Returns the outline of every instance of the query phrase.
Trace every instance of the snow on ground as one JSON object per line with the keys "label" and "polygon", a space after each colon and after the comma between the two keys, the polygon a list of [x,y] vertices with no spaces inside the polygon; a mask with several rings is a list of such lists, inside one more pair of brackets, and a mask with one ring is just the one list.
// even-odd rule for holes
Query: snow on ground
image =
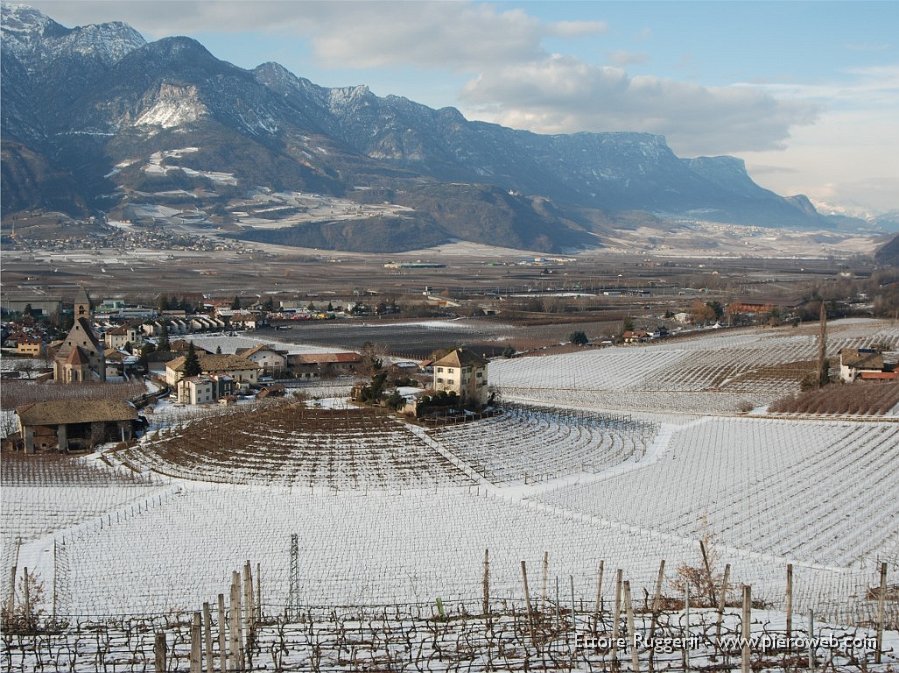
{"label": "snow on ground", "polygon": [[214,353],[220,347],[223,354],[234,354],[238,348],[251,348],[261,344],[274,345],[280,349],[285,350],[290,354],[306,354],[344,352],[347,350],[341,348],[292,343],[281,341],[276,338],[263,338],[251,336],[245,334],[236,336],[192,334],[184,336],[185,340],[193,341],[196,345]]}
{"label": "snow on ground", "polygon": [[[695,338],[676,339],[641,345],[627,345],[560,355],[493,360],[487,369],[490,384],[499,388],[506,400],[600,409],[661,410],[690,413],[724,413],[764,406],[776,399],[798,392],[802,369],[817,357],[817,326],[796,328],[728,330]],[[834,321],[828,328],[828,354],[835,358],[842,348],[885,344],[899,349],[899,329],[886,321],[870,320]],[[777,369],[781,365],[796,369],[796,375],[785,376]]]}
{"label": "snow on ground", "polygon": [[[341,491],[242,486],[173,480],[156,504],[118,521],[112,511],[122,511],[117,501],[109,504],[110,514],[92,510],[93,522],[73,528],[62,520],[54,535],[23,545],[23,553],[46,570],[53,537],[57,538],[58,581],[67,597],[62,609],[87,614],[188,608],[214,596],[227,582],[230,571],[248,558],[260,563],[269,603],[280,606],[286,600],[290,534],[300,534],[303,603],[340,604],[428,601],[438,594],[446,600],[477,598],[484,548],[490,548],[495,596],[518,596],[520,559],[538,568],[544,551],[550,551],[552,575],[573,576],[579,598],[591,599],[597,563],[623,568],[635,587],[652,588],[659,559],[666,558],[672,580],[679,565],[697,565],[703,498],[724,499],[708,518],[720,565],[731,563],[733,581],[753,584],[753,595],[780,605],[785,563],[795,563],[796,610],[813,607],[821,614],[844,607],[875,581],[875,558],[897,558],[896,506],[889,503],[896,461],[896,424],[813,423],[806,432],[802,423],[761,419],[701,419],[684,424],[664,426],[640,460],[630,460],[586,479],[504,487],[481,480],[474,486]],[[796,554],[788,541],[764,550],[764,540],[777,538],[780,530],[795,536]],[[17,508],[28,508],[28,497],[45,498],[38,488],[15,493]],[[793,486],[793,475],[797,482],[822,485],[784,498]],[[745,482],[754,495],[744,507],[739,484]],[[437,433],[440,452],[459,460]],[[872,512],[857,510],[865,492]],[[835,472],[833,462],[847,469]]]}
{"label": "snow on ground", "polygon": [[[537,422],[524,418],[518,431],[491,419],[444,431],[414,430],[439,460],[448,460],[473,476],[473,486],[386,487],[379,490],[242,486],[171,478],[158,487],[165,490],[135,505],[117,485],[108,495],[74,489],[69,502],[38,488],[3,489],[4,515],[31,531],[21,557],[53,576],[53,540],[62,612],[108,614],[193,609],[226,588],[231,571],[248,559],[261,564],[265,603],[275,611],[287,601],[290,534],[300,536],[301,601],[309,605],[478,599],[484,550],[490,548],[493,595],[520,597],[520,560],[537,569],[548,550],[551,577],[573,577],[577,596],[592,601],[597,563],[605,560],[607,597],[614,568],[622,568],[637,590],[652,590],[660,558],[667,560],[669,593],[679,565],[700,565],[698,538],[711,534],[717,572],[730,562],[733,584],[751,583],[754,596],[781,607],[786,563],[794,563],[795,610],[844,615],[862,601],[880,560],[899,563],[899,425],[890,419],[866,422],[711,416],[722,398],[728,404],[739,395],[708,389],[723,384],[702,360],[704,352],[717,369],[725,359],[748,372],[760,362],[794,362],[814,344],[807,329],[724,333],[700,340],[496,362],[489,374],[509,389],[551,405],[561,403],[592,409],[620,409],[621,422],[649,426],[650,432],[631,435],[631,443],[598,433],[603,424],[554,420],[550,408],[532,411]],[[833,325],[831,346],[875,338],[899,341],[899,332],[888,324],[850,323]],[[325,383],[301,388],[329,409],[343,404]],[[612,460],[572,459],[572,451],[591,451],[590,446]],[[155,425],[181,412],[168,402],[160,407]],[[551,476],[535,483],[519,479],[523,470]],[[678,415],[684,397],[690,398],[692,415]]]}

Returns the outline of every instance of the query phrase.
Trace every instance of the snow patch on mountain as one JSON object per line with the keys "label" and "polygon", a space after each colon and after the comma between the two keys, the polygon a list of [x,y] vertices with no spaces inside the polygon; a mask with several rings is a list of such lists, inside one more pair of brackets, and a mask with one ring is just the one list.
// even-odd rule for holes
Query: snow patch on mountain
{"label": "snow patch on mountain", "polygon": [[135,126],[155,126],[167,129],[185,125],[199,120],[209,115],[209,111],[199,98],[196,86],[182,86],[164,83],[159,88],[152,105],[141,113],[133,122]]}

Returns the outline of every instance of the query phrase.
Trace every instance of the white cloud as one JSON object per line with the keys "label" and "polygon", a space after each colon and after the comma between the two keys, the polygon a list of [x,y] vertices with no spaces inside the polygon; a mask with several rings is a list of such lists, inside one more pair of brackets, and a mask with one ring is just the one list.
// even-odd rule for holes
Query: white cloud
{"label": "white cloud", "polygon": [[[899,65],[849,69],[841,73],[838,82],[809,85],[772,85],[764,88],[773,94],[817,103],[822,111],[815,125],[794,129],[787,152],[748,152],[745,156],[750,173],[766,186],[780,193],[805,193],[815,201],[857,205],[873,211],[899,210],[899,137],[896,133],[896,114],[899,109]],[[785,169],[778,173],[767,170],[772,165]]]}
{"label": "white cloud", "polygon": [[559,21],[550,24],[548,33],[555,37],[580,37],[604,33],[609,29],[605,22],[597,21]]}
{"label": "white cloud", "polygon": [[644,65],[649,62],[649,58],[648,54],[640,52],[634,52],[622,50],[613,51],[608,54],[608,59],[613,65],[621,67],[629,65]]}
{"label": "white cloud", "polygon": [[813,103],[780,100],[759,88],[747,86],[708,87],[650,76],[631,77],[621,68],[591,65],[568,56],[554,55],[545,59],[486,70],[467,84],[462,95],[470,114],[508,125],[549,133],[584,131],[644,131],[665,135],[675,152],[687,155],[708,154],[782,148],[793,126],[813,123],[818,109]]}
{"label": "white cloud", "polygon": [[409,2],[405,3],[363,3],[339,24],[332,22],[323,23],[312,39],[315,55],[326,64],[338,67],[378,67],[392,65],[410,65],[454,69],[469,69],[478,67],[485,62],[511,62],[538,57],[542,54],[541,39],[550,31],[549,27],[518,9],[499,11],[490,6],[451,2]]}
{"label": "white cloud", "polygon": [[606,30],[605,23],[597,21],[571,21],[545,22],[517,8],[508,9],[484,3],[419,0],[414,2],[340,2],[308,1],[300,2],[260,0],[254,2],[181,0],[177,2],[135,0],[130,2],[38,0],[34,5],[67,26],[122,19],[153,38],[186,33],[258,31],[294,35],[311,41],[315,56],[326,66],[344,68],[371,68],[399,65],[472,71],[485,63],[512,63],[546,56],[541,41],[548,37],[576,38],[599,34]]}

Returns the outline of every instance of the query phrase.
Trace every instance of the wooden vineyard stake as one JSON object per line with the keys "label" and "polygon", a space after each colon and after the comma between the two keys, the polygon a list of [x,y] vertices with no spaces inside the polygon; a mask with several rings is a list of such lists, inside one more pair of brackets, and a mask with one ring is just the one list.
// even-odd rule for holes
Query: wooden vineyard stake
{"label": "wooden vineyard stake", "polygon": [[549,562],[548,551],[545,551],[543,556],[542,573],[541,609],[541,612],[545,612],[548,595],[547,587],[548,583],[548,574]]}
{"label": "wooden vineyard stake", "polygon": [[531,603],[527,578],[526,564],[523,559],[521,562],[521,567],[528,619],[530,634],[533,647],[537,647],[537,640]]}
{"label": "wooden vineyard stake", "polygon": [[570,584],[571,602],[571,627],[573,635],[576,635],[576,613],[575,592],[575,588],[573,575],[569,575]]}
{"label": "wooden vineyard stake", "polygon": [[[688,642],[691,635],[691,624],[690,605],[691,601],[690,588],[690,582],[686,581],[684,589],[684,628],[683,632],[684,642]],[[689,670],[690,660],[690,656],[689,647],[682,647],[682,664],[685,671]]]}
{"label": "wooden vineyard stake", "polygon": [[718,602],[716,622],[716,650],[720,651],[721,631],[723,621],[724,611],[726,607],[727,593],[727,589],[729,581],[730,571],[730,563],[726,564]]}
{"label": "wooden vineyard stake", "polygon": [[154,667],[155,673],[166,673],[166,648],[167,650],[166,636],[164,632],[157,632],[155,635],[154,650]]}
{"label": "wooden vineyard stake", "polygon": [[226,618],[224,594],[220,593],[217,598],[218,602],[218,637],[219,659],[219,669],[222,673],[226,673],[227,669],[227,655],[226,632]]}
{"label": "wooden vineyard stake", "polygon": [[556,628],[561,630],[561,613],[560,600],[559,583],[559,579],[557,576],[555,579],[555,601],[556,623]]}
{"label": "wooden vineyard stake", "polygon": [[703,561],[706,579],[707,590],[709,594],[710,605],[714,605],[716,597],[710,564],[708,558],[708,554],[704,540],[700,540],[700,549]]}
{"label": "wooden vineyard stake", "polygon": [[202,660],[201,618],[199,612],[194,612],[193,615],[190,633],[190,673],[202,673],[202,668],[201,664]]}
{"label": "wooden vineyard stake", "polygon": [[[649,636],[649,641],[652,642],[655,637],[656,624],[661,607],[662,588],[664,580],[665,559],[661,559],[660,563],[652,606],[651,607],[651,618]],[[654,671],[654,648],[649,647],[649,658],[648,665],[649,671]]]}
{"label": "wooden vineyard stake", "polygon": [[652,612],[655,613],[661,609],[661,597],[665,571],[665,561],[663,558],[660,562],[652,607]]}
{"label": "wooden vineyard stake", "polygon": [[202,615],[204,630],[205,654],[205,673],[214,673],[214,658],[213,653],[212,626],[211,607],[209,602],[203,602],[203,615]]}
{"label": "wooden vineyard stake", "polygon": [[263,618],[262,609],[261,575],[260,564],[261,563],[257,562],[256,577],[256,584],[257,588],[256,593],[257,616],[256,623],[261,623]]}
{"label": "wooden vineyard stake", "polygon": [[810,671],[814,671],[816,667],[815,654],[815,628],[814,613],[812,609],[810,609],[808,619],[809,624],[808,653],[808,662]]}
{"label": "wooden vineyard stake", "polygon": [[786,619],[786,638],[788,651],[792,650],[791,637],[792,639],[792,623],[793,601],[793,564],[789,563],[787,566],[786,589],[785,603]]}
{"label": "wooden vineyard stake", "polygon": [[622,570],[617,568],[616,573],[614,606],[612,628],[612,645],[610,655],[612,659],[613,670],[618,670],[619,665],[618,658],[618,639],[620,635],[621,594],[622,590]]}
{"label": "wooden vineyard stake", "polygon": [[594,632],[598,632],[598,625],[602,610],[602,605],[603,601],[602,596],[602,586],[604,571],[604,560],[600,560],[597,576],[597,585],[595,605],[594,616]]}
{"label": "wooden vineyard stake", "polygon": [[742,634],[741,673],[751,673],[751,655],[750,648],[751,626],[751,585],[743,585],[742,606]]}
{"label": "wooden vineyard stake", "polygon": [[255,635],[255,618],[254,591],[252,574],[251,569],[251,562],[247,560],[244,567],[243,581],[244,625],[245,636],[244,647],[246,662],[249,668],[252,668],[252,654]]}
{"label": "wooden vineyard stake", "polygon": [[878,600],[876,636],[876,642],[875,663],[880,664],[882,657],[884,625],[885,600],[887,588],[887,562],[882,562],[880,572],[880,584]]}
{"label": "wooden vineyard stake", "polygon": [[28,568],[26,566],[23,571],[24,614],[25,622],[25,627],[30,630],[32,627],[32,609],[30,595],[30,585],[28,572]]}
{"label": "wooden vineyard stake", "polygon": [[240,631],[240,577],[238,571],[233,571],[230,591],[229,636],[229,671],[236,671],[242,668],[240,658],[240,646],[241,642]]}
{"label": "wooden vineyard stake", "polygon": [[636,635],[634,614],[632,602],[631,589],[629,581],[623,581],[623,587],[624,599],[627,621],[627,625],[628,635],[630,639],[631,659],[631,668],[633,673],[639,673],[639,655]]}
{"label": "wooden vineyard stake", "polygon": [[485,617],[487,628],[489,631],[491,628],[490,603],[490,592],[489,549],[485,549],[484,562],[484,568],[482,584],[483,596],[483,613]]}
{"label": "wooden vineyard stake", "polygon": [[15,603],[15,583],[17,572],[17,568],[14,564],[10,569],[10,593],[7,602],[7,613],[11,618],[14,613]]}

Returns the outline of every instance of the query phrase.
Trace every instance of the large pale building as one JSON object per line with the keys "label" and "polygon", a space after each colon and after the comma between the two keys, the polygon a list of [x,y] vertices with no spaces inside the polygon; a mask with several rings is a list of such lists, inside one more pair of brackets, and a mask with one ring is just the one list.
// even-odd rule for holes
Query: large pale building
{"label": "large pale building", "polygon": [[433,363],[433,387],[435,391],[452,391],[459,395],[463,402],[474,402],[478,404],[485,404],[488,398],[487,383],[487,364],[484,359],[466,349],[455,349],[449,353]]}
{"label": "large pale building", "polygon": [[93,330],[91,323],[92,318],[91,301],[83,285],[77,294],[74,305],[74,322],[62,345],[58,350],[54,359],[53,375],[54,381],[63,383],[102,382],[106,380],[106,367],[104,346]]}
{"label": "large pale building", "polygon": [[[260,365],[245,358],[234,355],[222,354],[208,354],[197,352],[202,376],[228,376],[239,386],[243,384],[257,384],[259,376]],[[187,356],[181,356],[171,361],[166,364],[166,383],[174,389],[184,377],[184,372]]]}

